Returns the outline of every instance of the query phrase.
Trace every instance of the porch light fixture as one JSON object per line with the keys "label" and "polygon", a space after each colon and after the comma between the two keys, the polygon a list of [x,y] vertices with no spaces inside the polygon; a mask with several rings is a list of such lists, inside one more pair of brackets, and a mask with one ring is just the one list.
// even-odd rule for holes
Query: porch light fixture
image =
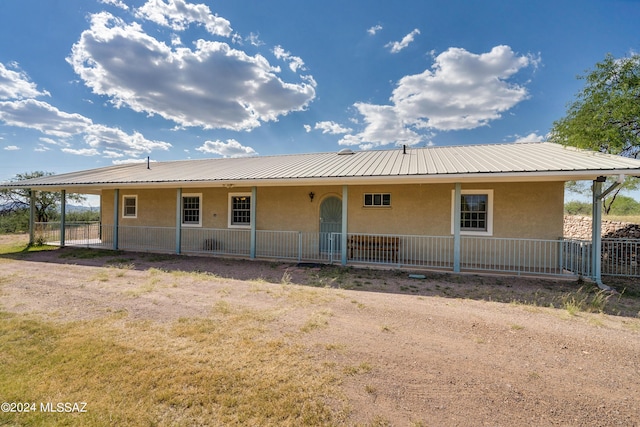
{"label": "porch light fixture", "polygon": [[315,195],[314,192],[310,192],[308,195],[310,199],[310,202],[314,202],[313,201]]}

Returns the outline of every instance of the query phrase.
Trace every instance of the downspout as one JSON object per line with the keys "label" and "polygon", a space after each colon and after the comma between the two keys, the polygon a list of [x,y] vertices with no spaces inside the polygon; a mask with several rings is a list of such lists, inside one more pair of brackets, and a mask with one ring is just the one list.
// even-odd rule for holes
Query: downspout
{"label": "downspout", "polygon": [[461,230],[461,184],[456,182],[454,193],[454,211],[453,215],[454,243],[454,250],[453,271],[458,274],[461,270],[461,238],[460,234]]}
{"label": "downspout", "polygon": [[602,183],[606,181],[606,177],[602,176],[593,181],[592,212],[592,276],[599,288],[608,291],[613,291],[612,288],[602,283],[601,272],[601,261],[602,239],[601,232],[602,210],[602,200],[624,181],[624,175],[620,175],[617,181],[604,191],[602,191]]}
{"label": "downspout", "polygon": [[66,190],[61,190],[61,204],[60,235],[60,247],[64,247],[65,245],[66,214]]}

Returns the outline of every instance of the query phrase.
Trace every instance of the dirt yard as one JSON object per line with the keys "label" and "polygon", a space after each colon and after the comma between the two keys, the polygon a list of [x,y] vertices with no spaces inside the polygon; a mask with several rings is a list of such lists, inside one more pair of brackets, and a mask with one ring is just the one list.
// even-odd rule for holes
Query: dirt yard
{"label": "dirt yard", "polygon": [[[640,426],[640,322],[637,290],[593,301],[589,285],[575,281],[363,269],[148,254],[93,252],[67,248],[51,251],[0,256],[0,310],[17,313],[33,313],[53,321],[100,318],[115,312],[126,312],[129,318],[161,323],[185,317],[206,316],[215,302],[222,299],[238,307],[275,309],[281,313],[269,332],[281,336],[309,325],[309,333],[295,335],[318,362],[361,368],[357,375],[345,375],[340,386],[350,406],[345,425],[512,426],[518,425],[609,426]],[[212,281],[171,272],[212,272]],[[301,295],[298,299],[277,297],[283,288]],[[572,310],[575,306],[603,310],[610,314]],[[426,278],[409,278],[409,273],[422,273]]]}

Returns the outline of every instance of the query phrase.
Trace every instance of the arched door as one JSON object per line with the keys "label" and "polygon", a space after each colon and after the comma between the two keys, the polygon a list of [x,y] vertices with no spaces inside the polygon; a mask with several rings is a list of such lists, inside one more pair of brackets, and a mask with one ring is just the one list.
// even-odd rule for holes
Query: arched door
{"label": "arched door", "polygon": [[320,206],[320,250],[323,252],[331,252],[335,253],[340,251],[340,240],[334,233],[341,233],[342,229],[342,202],[340,198],[332,196],[323,200]]}

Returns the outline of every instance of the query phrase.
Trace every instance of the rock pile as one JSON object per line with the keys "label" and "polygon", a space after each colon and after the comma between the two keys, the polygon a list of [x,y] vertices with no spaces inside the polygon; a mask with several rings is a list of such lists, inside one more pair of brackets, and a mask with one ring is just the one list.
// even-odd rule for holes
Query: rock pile
{"label": "rock pile", "polygon": [[[572,215],[565,215],[564,220],[564,237],[582,240],[591,240],[591,233],[592,221],[591,217],[578,216]],[[604,220],[602,223],[602,238],[621,238],[640,239],[640,225],[625,222]]]}

